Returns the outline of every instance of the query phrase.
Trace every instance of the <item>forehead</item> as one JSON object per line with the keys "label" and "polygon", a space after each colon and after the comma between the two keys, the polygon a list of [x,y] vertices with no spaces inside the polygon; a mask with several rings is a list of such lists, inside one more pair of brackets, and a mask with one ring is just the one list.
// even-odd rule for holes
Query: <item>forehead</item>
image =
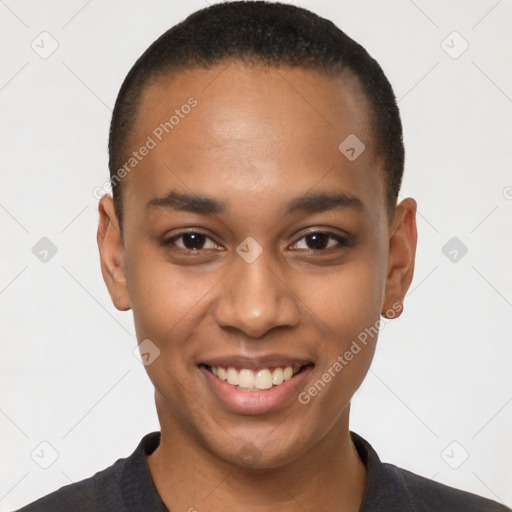
{"label": "forehead", "polygon": [[[299,193],[321,181],[328,188],[340,186],[355,195],[372,193],[383,200],[384,189],[368,120],[367,103],[359,89],[357,79],[348,74],[332,77],[317,72],[296,68],[277,68],[258,65],[248,66],[240,62],[231,62],[207,69],[187,70],[159,77],[143,90],[130,142],[131,152],[148,144],[151,148],[138,164],[127,180],[124,203],[148,200],[177,188],[204,194],[213,190],[224,199],[244,197],[244,201],[277,198],[295,190]],[[346,140],[364,144],[364,150],[357,159],[351,160],[338,147]],[[358,153],[363,146],[356,146]]]}
{"label": "forehead", "polygon": [[[282,139],[286,135],[322,138],[329,132],[338,137],[349,129],[367,138],[366,133],[368,128],[367,101],[362,92],[358,79],[350,71],[332,77],[320,72],[299,68],[247,65],[240,61],[230,61],[207,69],[187,69],[160,75],[151,80],[141,93],[136,120],[132,133],[140,136],[153,131],[156,122],[161,123],[166,121],[193,97],[200,108],[194,110],[194,119],[203,122],[203,129],[217,129],[220,137],[223,128],[234,142],[239,142],[247,138],[247,127],[252,134],[256,127],[282,130]],[[234,124],[233,113],[239,114],[238,123]],[[167,138],[168,144],[178,137],[173,130],[175,136]],[[294,125],[294,121],[306,121],[300,125]],[[253,136],[262,136],[262,131]],[[182,126],[180,132],[187,129]]]}

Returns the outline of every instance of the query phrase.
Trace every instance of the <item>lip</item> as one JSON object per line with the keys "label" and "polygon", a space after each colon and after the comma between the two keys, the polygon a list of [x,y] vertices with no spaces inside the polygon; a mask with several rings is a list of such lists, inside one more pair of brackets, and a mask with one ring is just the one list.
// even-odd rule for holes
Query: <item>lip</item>
{"label": "lip", "polygon": [[[306,366],[302,368],[300,372],[288,380],[279,385],[267,390],[253,391],[245,391],[237,389],[233,386],[215,376],[205,365],[199,365],[198,369],[205,380],[207,386],[212,392],[217,400],[220,401],[225,408],[234,413],[252,415],[259,415],[275,411],[283,407],[296,398],[299,389],[312,371],[313,367],[313,363],[303,362]],[[252,369],[260,366],[254,360],[252,365],[242,365],[242,367]],[[224,366],[224,364],[214,364],[214,366]],[[293,366],[288,363],[283,366]],[[274,366],[281,366],[280,363]],[[239,365],[231,365],[235,367]]]}

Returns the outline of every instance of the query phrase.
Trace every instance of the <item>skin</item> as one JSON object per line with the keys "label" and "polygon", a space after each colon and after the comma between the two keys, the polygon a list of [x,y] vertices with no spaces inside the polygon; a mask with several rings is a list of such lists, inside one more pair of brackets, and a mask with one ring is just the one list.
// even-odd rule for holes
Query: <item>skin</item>
{"label": "skin", "polygon": [[[98,235],[102,272],[113,302],[119,310],[133,310],[138,342],[149,339],[160,349],[160,356],[145,368],[155,388],[156,404],[162,432],[161,444],[147,461],[159,494],[170,510],[317,510],[360,510],[367,473],[349,436],[349,402],[369,369],[377,341],[375,337],[305,406],[294,397],[277,410],[262,414],[236,414],[219,401],[197,366],[201,361],[233,354],[254,357],[276,353],[307,360],[314,365],[298,391],[307,390],[347,350],[358,335],[394,307],[397,317],[413,275],[416,242],[415,201],[407,198],[396,207],[394,218],[387,216],[383,163],[373,144],[364,101],[353,78],[347,75],[334,78],[308,70],[251,66],[232,61],[207,70],[184,71],[151,84],[144,92],[129,148],[139,148],[156,127],[193,96],[199,104],[122,181],[124,213],[122,232],[110,195],[100,199]],[[225,203],[225,211],[211,214],[175,210],[164,206],[147,207],[148,202],[172,191],[200,194]],[[289,201],[304,195],[337,192],[359,198],[361,208],[341,207],[319,211],[285,212]],[[353,132],[367,147],[355,161],[348,161],[337,146]],[[235,252],[238,245],[249,235],[262,247],[262,254],[250,265]],[[178,238],[165,246],[160,243],[193,228],[206,236],[201,249],[189,250],[190,238]],[[327,246],[315,245],[312,231],[349,236],[347,244],[328,237]],[[252,462],[241,456],[248,446],[259,455]]]}

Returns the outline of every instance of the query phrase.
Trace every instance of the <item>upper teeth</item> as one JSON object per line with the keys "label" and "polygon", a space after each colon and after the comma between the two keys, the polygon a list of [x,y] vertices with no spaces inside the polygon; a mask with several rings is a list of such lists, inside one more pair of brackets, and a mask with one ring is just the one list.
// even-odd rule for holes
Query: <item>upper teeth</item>
{"label": "upper teeth", "polygon": [[227,382],[232,385],[246,390],[257,389],[262,390],[269,389],[274,385],[279,385],[293,377],[293,376],[301,367],[295,368],[289,366],[276,368],[272,370],[269,368],[262,368],[256,371],[244,368],[239,371],[233,367],[226,368],[219,366],[211,366],[212,373],[222,380]]}

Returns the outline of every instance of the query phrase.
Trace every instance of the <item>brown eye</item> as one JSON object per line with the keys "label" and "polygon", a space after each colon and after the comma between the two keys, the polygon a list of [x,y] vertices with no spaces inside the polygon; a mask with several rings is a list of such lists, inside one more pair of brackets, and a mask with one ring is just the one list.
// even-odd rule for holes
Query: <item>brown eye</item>
{"label": "brown eye", "polygon": [[324,233],[314,233],[305,237],[306,243],[310,249],[325,249],[328,244],[330,236]]}
{"label": "brown eye", "polygon": [[206,238],[204,235],[197,233],[187,233],[179,236],[182,238],[183,247],[189,250],[195,250],[202,249],[205,244]]}
{"label": "brown eye", "polygon": [[308,233],[292,246],[292,249],[320,251],[331,248],[336,246],[343,247],[348,245],[348,241],[345,237],[332,233],[316,231],[316,232]]}
{"label": "brown eye", "polygon": [[199,252],[203,250],[214,249],[220,249],[221,247],[208,236],[199,232],[189,231],[171,237],[161,241],[161,245],[180,250],[192,252]]}

